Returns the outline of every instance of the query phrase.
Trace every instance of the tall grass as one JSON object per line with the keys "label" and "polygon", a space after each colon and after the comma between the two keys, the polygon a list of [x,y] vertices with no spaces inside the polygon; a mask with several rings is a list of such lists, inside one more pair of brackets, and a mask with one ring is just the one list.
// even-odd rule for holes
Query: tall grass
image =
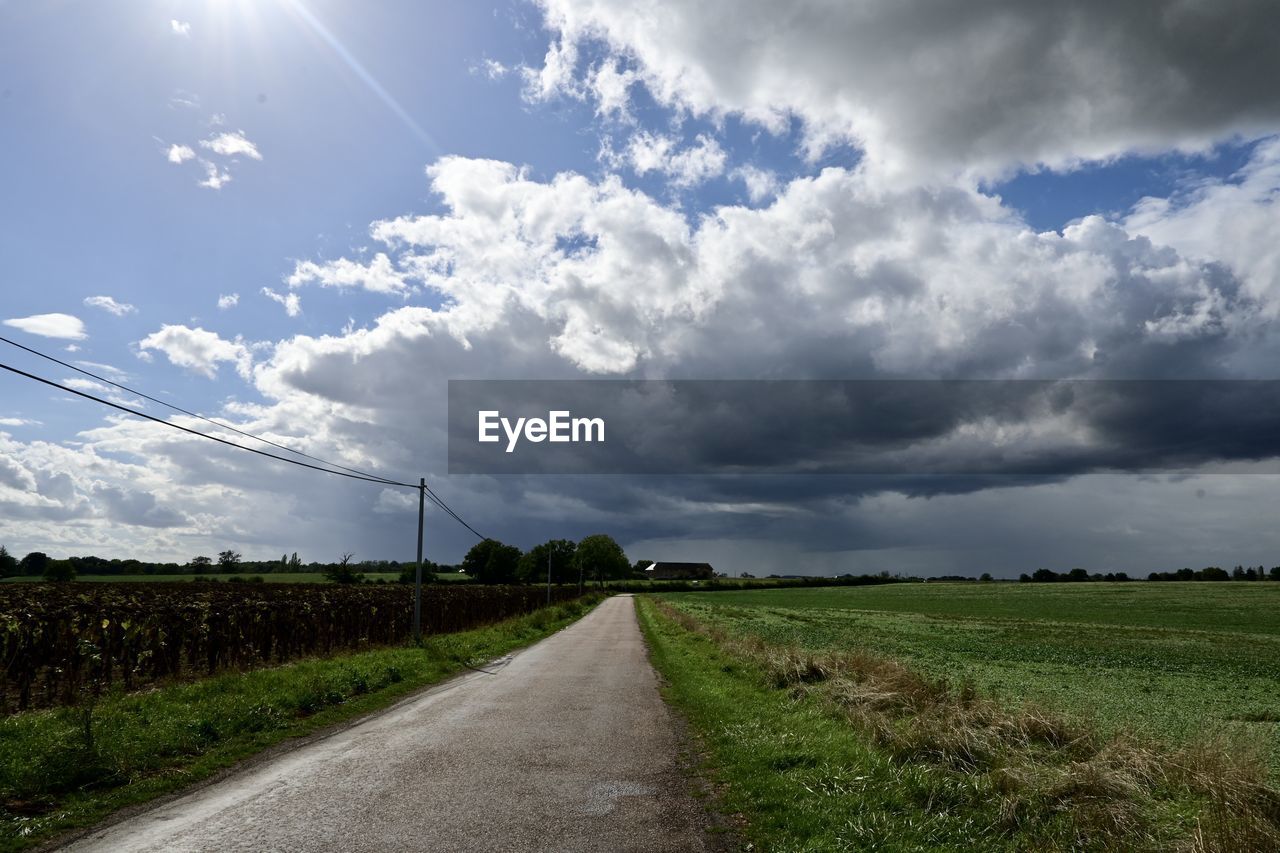
{"label": "tall grass", "polygon": [[1238,741],[1211,740],[1175,749],[1125,734],[1108,736],[1030,705],[1012,709],[979,696],[971,686],[926,677],[893,660],[860,652],[815,652],[733,635],[702,623],[664,601],[648,601],[663,618],[712,641],[721,651],[751,667],[768,686],[801,701],[813,701],[842,719],[902,765],[930,767],[971,780],[975,796],[996,798],[998,815],[989,831],[1001,837],[1050,832],[1063,847],[1090,849],[1168,849],[1174,845],[1190,851],[1258,851],[1280,849],[1280,793],[1267,785],[1267,764],[1261,748]]}

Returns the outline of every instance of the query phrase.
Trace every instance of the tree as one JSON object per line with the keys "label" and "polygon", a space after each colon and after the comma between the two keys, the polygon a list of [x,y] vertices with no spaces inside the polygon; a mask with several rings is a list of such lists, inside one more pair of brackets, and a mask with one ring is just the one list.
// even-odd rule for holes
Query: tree
{"label": "tree", "polygon": [[76,576],[76,571],[73,563],[69,560],[46,560],[42,573],[44,581],[57,582],[68,582],[74,580]]}
{"label": "tree", "polygon": [[1280,566],[1275,566],[1270,569],[1269,574],[1271,581],[1280,581]]}
{"label": "tree", "polygon": [[230,549],[218,553],[218,564],[220,569],[225,572],[229,572],[233,573],[239,570],[239,566],[241,559],[241,554]]}
{"label": "tree", "polygon": [[302,571],[303,565],[299,557],[297,552],[293,552],[288,561],[288,570],[292,572],[298,572]]}
{"label": "tree", "polygon": [[350,562],[355,555],[348,553],[344,553],[339,562],[326,569],[325,575],[328,580],[335,583],[346,584],[360,583],[366,578],[363,574],[356,571]]}
{"label": "tree", "polygon": [[[404,584],[413,584],[416,580],[416,562],[408,562],[401,565],[398,582]],[[422,580],[424,584],[437,582],[436,572],[440,571],[440,566],[432,561],[424,559],[422,567]]]}
{"label": "tree", "polygon": [[593,578],[602,585],[604,580],[625,578],[631,572],[631,567],[622,549],[613,538],[605,534],[596,534],[587,537],[580,541],[573,559],[574,567],[583,579]]}
{"label": "tree", "polygon": [[26,575],[43,576],[49,559],[45,553],[41,552],[31,552],[22,558],[19,564],[19,574]]}
{"label": "tree", "polygon": [[8,577],[18,574],[19,561],[9,552],[5,546],[0,545],[0,577]]}
{"label": "tree", "polygon": [[753,579],[754,575],[749,572],[743,572],[739,575],[741,579]]}
{"label": "tree", "polygon": [[192,569],[194,574],[204,574],[210,571],[213,561],[208,556],[198,555],[190,560],[189,565]]}
{"label": "tree", "polygon": [[487,539],[478,543],[469,550],[462,563],[462,571],[483,584],[512,583],[516,578],[521,553],[519,549],[492,539]]}
{"label": "tree", "polygon": [[992,575],[988,572],[984,572],[980,577],[980,582],[989,582],[993,581]]}
{"label": "tree", "polygon": [[577,545],[572,540],[554,539],[534,547],[520,558],[517,569],[517,578],[524,583],[546,583],[549,562],[550,560],[551,582],[559,584],[568,583],[576,583],[577,574],[572,562]]}

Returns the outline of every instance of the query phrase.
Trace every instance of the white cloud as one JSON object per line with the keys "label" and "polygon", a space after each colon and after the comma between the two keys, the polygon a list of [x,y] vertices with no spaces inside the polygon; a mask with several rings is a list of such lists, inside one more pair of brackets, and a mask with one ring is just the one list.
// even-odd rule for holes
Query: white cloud
{"label": "white cloud", "polygon": [[31,419],[16,417],[0,417],[0,426],[14,427],[42,425],[41,421]]}
{"label": "white cloud", "polygon": [[777,176],[772,172],[748,164],[736,168],[730,173],[730,177],[742,181],[746,188],[749,199],[753,203],[759,203],[776,195],[779,189],[779,182]]}
{"label": "white cloud", "polygon": [[189,37],[191,32],[191,24],[188,22],[180,21],[176,19],[171,19],[170,24],[171,32],[176,35],[184,37]]}
{"label": "white cloud", "polygon": [[392,294],[407,294],[408,287],[403,274],[395,270],[387,254],[378,253],[368,265],[346,259],[320,264],[309,261],[296,263],[294,272],[287,277],[286,282],[290,288],[297,288],[313,282],[325,287],[358,287],[372,292]]}
{"label": "white cloud", "polygon": [[844,141],[864,149],[869,166],[881,174],[916,180],[959,173],[989,177],[1023,165],[1044,164],[1058,169],[1138,151],[1203,150],[1214,141],[1273,132],[1280,123],[1280,95],[1267,82],[1280,74],[1280,53],[1273,48],[1280,10],[1271,0],[1246,0],[1233,4],[1193,3],[1177,0],[1129,4],[1092,0],[1064,5],[1006,0],[940,7],[930,0],[842,3],[813,0],[782,4],[768,0],[669,0],[643,4],[620,0],[540,0],[553,41],[541,68],[525,70],[527,97],[591,96],[616,106],[616,88],[592,91],[593,72],[578,67],[586,42],[606,46],[605,66],[615,61],[633,69],[658,103],[713,120],[735,114],[776,132],[784,132],[793,116],[802,122],[810,154]]}
{"label": "white cloud", "polygon": [[167,152],[167,160],[171,163],[180,164],[196,157],[195,153],[193,149],[186,145],[176,143],[171,145]]}
{"label": "white cloud", "polygon": [[297,317],[301,312],[300,296],[295,293],[280,294],[269,288],[263,287],[261,292],[265,296],[283,306],[288,317]]}
{"label": "white cloud", "polygon": [[717,141],[705,135],[698,135],[695,143],[682,149],[678,148],[678,140],[673,137],[641,131],[632,137],[626,150],[625,159],[638,176],[655,171],[669,176],[672,186],[683,189],[694,186],[723,173],[727,156]]}
{"label": "white cloud", "polygon": [[239,300],[239,293],[228,294],[220,295],[217,301],[217,307],[221,310],[227,310],[236,306]]}
{"label": "white cloud", "polygon": [[87,369],[107,374],[111,378],[116,381],[122,381],[130,377],[126,372],[109,364],[84,360],[77,360],[76,364]]}
{"label": "white cloud", "polygon": [[1270,319],[1280,316],[1280,211],[1275,201],[1280,190],[1280,136],[1258,144],[1248,164],[1228,179],[1198,181],[1175,199],[1144,198],[1125,220],[1125,227],[1195,258],[1222,262],[1243,280],[1245,291],[1260,302]]}
{"label": "white cloud", "polygon": [[221,169],[215,164],[209,161],[202,159],[199,161],[205,172],[205,178],[197,182],[199,186],[215,190],[219,190],[226,184],[232,180],[230,173],[226,169]]}
{"label": "white cloud", "polygon": [[197,109],[202,105],[198,94],[179,89],[169,98],[169,106],[172,108]]}
{"label": "white cloud", "polygon": [[502,78],[508,74],[511,69],[507,68],[503,63],[492,59],[486,59],[473,70],[484,74],[489,80],[497,80]]}
{"label": "white cloud", "polygon": [[249,348],[238,338],[234,341],[224,340],[215,333],[199,328],[194,329],[180,325],[165,325],[158,331],[148,336],[137,344],[141,353],[152,349],[162,352],[172,364],[197,372],[209,378],[215,378],[220,363],[229,362],[234,364],[238,373],[243,377],[248,378],[252,364],[252,358]]}
{"label": "white cloud", "polygon": [[199,142],[200,146],[216,154],[227,157],[242,155],[258,161],[263,159],[255,144],[246,138],[243,131],[221,133]]}
{"label": "white cloud", "polygon": [[96,307],[108,312],[116,316],[123,316],[130,313],[136,312],[136,307],[130,304],[117,302],[113,297],[100,295],[88,297],[83,300],[83,304],[89,307]]}
{"label": "white cloud", "polygon": [[83,322],[77,317],[63,313],[49,313],[20,318],[5,319],[3,324],[29,333],[46,337],[79,340],[87,337]]}
{"label": "white cloud", "polygon": [[117,389],[112,386],[92,380],[77,377],[62,379],[62,384],[73,389],[101,397],[119,405],[135,408],[143,407],[144,403],[141,399],[134,397],[126,397]]}

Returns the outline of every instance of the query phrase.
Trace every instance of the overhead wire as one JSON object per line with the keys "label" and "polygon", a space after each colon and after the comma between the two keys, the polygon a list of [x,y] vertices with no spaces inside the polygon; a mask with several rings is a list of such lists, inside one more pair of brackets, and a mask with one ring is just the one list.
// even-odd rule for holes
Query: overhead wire
{"label": "overhead wire", "polygon": [[154,416],[125,405],[64,385],[1,362],[0,368],[67,393],[97,402],[122,412],[231,447],[298,466],[355,480],[405,488],[418,489],[446,514],[482,540],[488,539],[464,520],[441,498],[425,484],[405,483],[336,464],[197,414],[80,368],[0,336],[0,341],[4,342],[130,393],[187,415],[329,466],[323,467],[234,442]]}

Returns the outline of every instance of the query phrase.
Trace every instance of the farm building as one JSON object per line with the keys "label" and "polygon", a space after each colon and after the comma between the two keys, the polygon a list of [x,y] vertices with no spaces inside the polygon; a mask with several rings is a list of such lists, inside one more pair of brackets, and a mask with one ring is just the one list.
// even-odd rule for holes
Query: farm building
{"label": "farm building", "polygon": [[708,563],[670,562],[655,562],[645,569],[645,576],[651,580],[696,579],[711,579],[714,575],[714,568]]}

